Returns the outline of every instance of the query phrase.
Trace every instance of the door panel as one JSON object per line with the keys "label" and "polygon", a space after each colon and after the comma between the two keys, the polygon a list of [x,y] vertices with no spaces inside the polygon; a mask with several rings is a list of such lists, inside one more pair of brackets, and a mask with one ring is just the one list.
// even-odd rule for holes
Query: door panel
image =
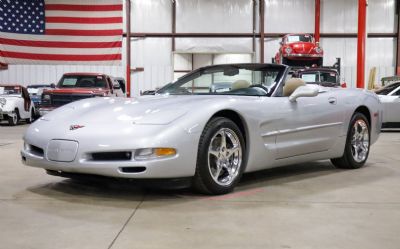
{"label": "door panel", "polygon": [[381,99],[383,103],[384,111],[383,118],[383,122],[400,122],[400,96],[385,96],[385,97]]}
{"label": "door panel", "polygon": [[315,97],[306,97],[298,98],[296,102],[290,102],[286,96],[283,105],[285,112],[277,125],[278,126],[276,143],[277,153],[277,159],[281,159],[301,155],[329,150],[334,144],[339,136],[343,123],[343,109],[340,102],[335,97],[332,93],[324,92]]}

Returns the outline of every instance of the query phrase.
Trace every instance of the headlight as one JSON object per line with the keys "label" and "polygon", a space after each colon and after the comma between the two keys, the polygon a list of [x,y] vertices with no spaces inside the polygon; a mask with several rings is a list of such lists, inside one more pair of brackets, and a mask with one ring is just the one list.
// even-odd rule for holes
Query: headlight
{"label": "headlight", "polygon": [[145,149],[140,149],[136,150],[134,157],[135,160],[147,160],[161,158],[166,157],[170,157],[176,155],[176,149],[172,148],[143,148]]}
{"label": "headlight", "polygon": [[2,106],[6,105],[7,101],[5,98],[0,98],[0,105]]}
{"label": "headlight", "polygon": [[320,52],[321,54],[323,50],[319,47],[316,47],[315,49],[316,53],[320,54]]}
{"label": "headlight", "polygon": [[42,100],[50,100],[51,98],[52,97],[48,94],[44,94],[42,98],[44,99]]}
{"label": "headlight", "polygon": [[285,50],[286,53],[289,54],[293,51],[292,50],[291,47],[286,47]]}

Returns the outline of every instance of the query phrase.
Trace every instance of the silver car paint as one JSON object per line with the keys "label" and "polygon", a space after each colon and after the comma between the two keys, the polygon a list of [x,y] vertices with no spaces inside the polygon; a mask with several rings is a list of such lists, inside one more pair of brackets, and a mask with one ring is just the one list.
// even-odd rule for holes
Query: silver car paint
{"label": "silver car paint", "polygon": [[[300,98],[295,102],[290,102],[288,97],[264,97],[213,95],[149,96],[132,99],[120,98],[104,98],[86,99],[66,105],[48,114],[30,126],[24,136],[25,143],[44,149],[45,157],[37,157],[27,146],[20,152],[26,159],[25,164],[32,166],[47,169],[69,172],[84,173],[127,178],[164,178],[193,176],[195,172],[198,144],[203,129],[212,116],[223,110],[235,111],[242,119],[246,131],[247,163],[246,172],[295,163],[339,157],[343,154],[350,119],[358,106],[366,106],[371,114],[371,143],[375,142],[379,135],[382,111],[377,96],[370,92],[353,89],[321,88],[319,95],[315,97]],[[101,162],[88,160],[87,153],[105,151],[135,151],[137,148],[170,147],[177,149],[177,155],[167,158],[144,161],[125,161]],[[77,141],[78,145],[77,153],[72,162],[57,162],[48,160],[45,149],[53,139]],[[146,166],[146,171],[139,173],[124,173],[119,169],[126,166]],[[70,125],[83,125],[82,129],[70,130]]]}
{"label": "silver car paint", "polygon": [[400,97],[399,95],[395,95],[399,90],[400,92],[400,86],[399,86],[388,94],[386,95],[378,95],[381,102],[382,102],[383,108],[383,123],[392,122],[400,122]]}

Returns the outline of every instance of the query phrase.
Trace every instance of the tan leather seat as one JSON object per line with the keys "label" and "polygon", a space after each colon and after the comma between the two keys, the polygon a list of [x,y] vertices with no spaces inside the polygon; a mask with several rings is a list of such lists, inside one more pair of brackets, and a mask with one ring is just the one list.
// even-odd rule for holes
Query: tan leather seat
{"label": "tan leather seat", "polygon": [[232,83],[231,88],[231,90],[234,90],[243,88],[247,88],[251,86],[251,83],[245,80],[236,80],[236,81]]}
{"label": "tan leather seat", "polygon": [[301,86],[305,86],[306,85],[305,81],[299,78],[291,78],[285,82],[285,84],[283,88],[283,96],[287,97],[291,95],[297,88]]}

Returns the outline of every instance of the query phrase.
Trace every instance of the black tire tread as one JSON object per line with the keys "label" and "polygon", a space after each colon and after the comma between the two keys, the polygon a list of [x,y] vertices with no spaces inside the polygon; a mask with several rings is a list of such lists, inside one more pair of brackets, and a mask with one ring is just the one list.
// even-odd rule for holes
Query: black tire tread
{"label": "black tire tread", "polygon": [[352,158],[350,144],[352,126],[357,119],[361,118],[367,123],[368,127],[368,131],[370,132],[370,126],[368,121],[364,114],[357,112],[353,114],[348,130],[346,140],[346,144],[344,152],[342,157],[338,158],[335,158],[331,159],[332,164],[337,168],[344,169],[357,169],[363,166],[368,157],[368,154],[366,159],[364,162],[358,163]]}
{"label": "black tire tread", "polygon": [[[242,135],[240,130],[234,122],[224,117],[214,117],[207,123],[202,133],[199,141],[197,157],[195,175],[192,182],[192,186],[197,192],[208,195],[221,194],[225,194],[232,191],[235,184],[232,184],[232,188],[220,189],[210,189],[202,176],[201,160],[202,160],[201,156],[204,144],[204,140],[207,139],[208,134],[210,129],[211,129],[217,124],[222,121],[227,121],[232,123],[236,130],[239,134],[237,135]],[[245,167],[245,160],[246,156],[244,140],[242,136],[242,144],[243,152],[241,171],[238,176],[235,182],[239,181],[243,171]]]}

